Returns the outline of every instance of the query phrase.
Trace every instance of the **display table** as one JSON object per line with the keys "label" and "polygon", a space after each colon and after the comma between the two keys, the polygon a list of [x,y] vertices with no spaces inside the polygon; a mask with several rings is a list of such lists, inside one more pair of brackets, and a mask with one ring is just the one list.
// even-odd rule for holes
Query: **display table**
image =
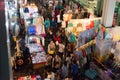
{"label": "display table", "polygon": [[[96,66],[96,68],[98,72],[100,75],[99,76],[102,80],[115,80],[116,76],[115,74],[108,70],[106,66],[105,66],[99,61],[95,58],[93,58],[93,61]],[[106,79],[106,78],[107,78],[108,79]]]}

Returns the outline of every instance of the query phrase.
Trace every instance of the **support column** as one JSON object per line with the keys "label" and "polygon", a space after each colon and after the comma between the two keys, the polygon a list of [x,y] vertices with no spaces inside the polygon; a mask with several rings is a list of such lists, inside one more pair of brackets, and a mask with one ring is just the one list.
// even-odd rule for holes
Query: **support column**
{"label": "support column", "polygon": [[104,0],[97,0],[97,6],[96,10],[97,8],[96,13],[99,18],[100,17],[102,16],[103,6],[103,4]]}
{"label": "support column", "polygon": [[6,24],[6,20],[7,16],[5,16],[5,0],[0,0],[0,80],[13,80],[12,75],[12,70],[10,60],[10,47],[8,47],[9,45],[9,41],[10,43],[8,36],[9,38],[8,33],[8,24]]}
{"label": "support column", "polygon": [[104,0],[103,8],[102,19],[102,24],[106,27],[111,27],[112,25],[114,13],[115,6],[116,0]]}

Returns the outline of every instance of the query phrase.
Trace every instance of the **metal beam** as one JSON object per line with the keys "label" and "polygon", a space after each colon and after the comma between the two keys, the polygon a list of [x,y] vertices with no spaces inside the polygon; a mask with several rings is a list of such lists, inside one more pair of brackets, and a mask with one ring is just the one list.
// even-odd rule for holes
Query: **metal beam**
{"label": "metal beam", "polygon": [[9,43],[9,39],[8,36],[9,38],[8,31],[8,24],[6,22],[7,16],[5,16],[5,1],[4,0],[0,0],[0,80],[13,80],[12,75],[12,70],[10,60],[10,52],[9,48],[10,50]]}

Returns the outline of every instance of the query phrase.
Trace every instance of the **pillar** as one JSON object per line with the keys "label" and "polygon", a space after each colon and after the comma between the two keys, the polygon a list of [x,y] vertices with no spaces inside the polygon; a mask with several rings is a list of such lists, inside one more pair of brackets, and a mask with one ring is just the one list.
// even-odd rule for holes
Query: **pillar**
{"label": "pillar", "polygon": [[115,6],[116,0],[104,0],[103,7],[102,20],[102,24],[106,27],[111,27],[112,25],[114,13]]}
{"label": "pillar", "polygon": [[8,33],[8,24],[6,22],[7,16],[4,14],[6,13],[5,10],[5,4],[4,0],[0,0],[0,80],[13,80],[12,75],[12,70],[10,62],[10,51]]}
{"label": "pillar", "polygon": [[97,0],[97,4],[96,8],[97,6],[96,10],[97,8],[96,13],[99,18],[100,17],[102,16],[103,6],[103,4],[104,0]]}

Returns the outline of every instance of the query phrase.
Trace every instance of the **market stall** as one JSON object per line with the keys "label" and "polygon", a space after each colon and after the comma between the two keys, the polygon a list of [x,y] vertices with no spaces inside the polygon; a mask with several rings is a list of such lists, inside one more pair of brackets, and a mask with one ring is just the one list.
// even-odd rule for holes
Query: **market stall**
{"label": "market stall", "polygon": [[[100,22],[101,18],[95,18],[93,19],[79,19],[75,20],[77,19],[72,19],[68,21],[66,29],[66,34],[70,33],[71,32],[72,32],[78,37],[80,33],[81,32],[82,32],[91,28],[94,28],[94,25],[96,27]],[[64,25],[63,24],[63,26],[64,26]]]}
{"label": "market stall", "polygon": [[[95,25],[92,32],[92,28],[84,31],[80,33],[78,37],[77,46],[76,46],[79,52],[79,55],[78,53],[76,54],[80,57],[81,56],[83,57],[83,61],[85,61],[87,63],[92,62],[90,61],[95,62],[93,63],[102,69],[101,72],[99,72],[100,70],[98,67],[98,71],[99,70],[94,76],[97,74],[102,76],[99,77],[103,77],[102,73],[103,74],[106,75],[105,77],[104,75],[105,79],[108,75],[109,78],[113,79],[117,79],[117,76],[120,72],[119,63],[120,65],[119,58],[119,53],[120,53],[118,49],[119,49],[120,45],[119,43],[120,39],[119,33],[116,32],[119,32],[120,28],[112,28],[106,29],[103,25],[99,24],[101,25],[98,25],[98,27],[95,27]],[[90,77],[94,75],[89,75],[88,76],[89,72],[86,72],[85,75]],[[87,61],[85,60],[87,57]],[[85,64],[84,62],[83,64]],[[92,49],[93,48],[95,49]]]}
{"label": "market stall", "polygon": [[119,77],[117,76],[120,72],[119,63],[120,65],[119,59],[119,55],[120,53],[118,49],[120,48],[119,46],[120,46],[119,42],[120,38],[119,33],[116,32],[119,32],[120,28],[112,28],[106,29],[102,26],[100,30],[99,31],[98,36],[96,38],[96,47],[98,48],[96,48],[98,52],[96,53],[100,55],[98,56],[100,57],[96,58],[99,62],[100,63],[106,67],[106,73],[110,75],[109,76],[113,79],[117,79]]}
{"label": "market stall", "polygon": [[38,11],[38,7],[34,4],[36,3],[29,3],[31,4],[27,4],[25,7],[25,5],[21,6],[20,11],[22,20],[23,20],[25,28],[26,33],[25,38],[25,42],[27,46],[28,46],[32,61],[33,65],[33,68],[36,69],[43,67],[46,61],[46,53],[43,47],[45,43],[44,42],[44,37],[46,36],[44,26],[44,20],[42,16],[40,15],[39,15]]}

